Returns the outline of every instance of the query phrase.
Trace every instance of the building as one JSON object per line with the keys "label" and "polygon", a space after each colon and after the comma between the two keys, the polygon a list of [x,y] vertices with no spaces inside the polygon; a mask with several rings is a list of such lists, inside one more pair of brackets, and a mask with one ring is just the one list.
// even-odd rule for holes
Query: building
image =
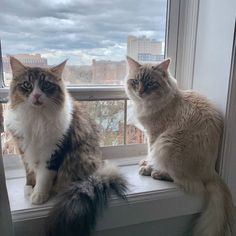
{"label": "building", "polygon": [[128,36],[127,41],[127,55],[136,60],[142,63],[153,63],[164,60],[163,46],[163,42],[157,41],[153,39],[150,39],[145,36],[142,37]]}
{"label": "building", "polygon": [[7,54],[7,55],[2,57],[3,59],[3,66],[4,80],[6,85],[9,86],[10,81],[12,77],[12,73],[10,63],[10,56],[12,56],[14,57],[24,64],[24,65],[32,67],[46,67],[48,66],[47,61],[47,59],[40,56],[42,55],[38,54],[19,54],[11,55]]}
{"label": "building", "polygon": [[93,60],[92,63],[92,83],[95,84],[123,84],[124,79],[126,74],[126,62],[124,61],[104,61],[106,60],[99,61]]}
{"label": "building", "polygon": [[4,72],[9,73],[11,73],[10,60],[10,56],[12,56],[14,57],[24,64],[24,65],[32,67],[46,67],[48,66],[47,61],[47,59],[40,56],[42,55],[38,54],[19,54],[11,55],[7,54],[6,56],[3,56],[3,64]]}

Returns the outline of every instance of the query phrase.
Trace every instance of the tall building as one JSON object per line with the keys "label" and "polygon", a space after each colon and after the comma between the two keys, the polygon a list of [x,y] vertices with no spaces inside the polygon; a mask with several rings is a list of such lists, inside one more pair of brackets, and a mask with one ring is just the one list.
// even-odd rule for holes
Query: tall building
{"label": "tall building", "polygon": [[127,55],[136,60],[142,63],[154,63],[160,61],[164,59],[163,46],[163,42],[157,41],[153,39],[150,39],[145,36],[142,37],[128,36],[127,41]]}
{"label": "tall building", "polygon": [[92,63],[92,83],[95,84],[122,84],[126,74],[126,62],[124,61],[99,61],[93,60]]}

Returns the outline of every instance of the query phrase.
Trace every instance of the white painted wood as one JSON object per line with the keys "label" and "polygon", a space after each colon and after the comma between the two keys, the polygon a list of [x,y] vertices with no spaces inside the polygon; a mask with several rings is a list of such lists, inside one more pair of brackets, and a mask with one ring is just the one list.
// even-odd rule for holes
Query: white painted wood
{"label": "white painted wood", "polygon": [[[147,144],[131,144],[129,145],[109,146],[101,147],[102,157],[105,160],[111,160],[115,162],[120,166],[122,165],[126,165],[137,164],[141,158],[145,158],[147,154]],[[15,178],[24,177],[24,175],[25,177],[23,164],[22,164],[20,156],[16,155],[9,154],[5,154],[3,157],[4,165],[6,171],[6,175],[7,179],[11,178]]]}
{"label": "white painted wood", "polygon": [[[73,86],[67,87],[67,88],[70,93],[75,100],[84,101],[89,101],[108,100],[123,100],[128,99],[125,92],[124,86],[118,86],[120,85],[114,86],[109,86],[111,85],[107,86],[83,86],[71,87]],[[8,98],[9,91],[9,87],[4,87],[6,88],[0,88],[0,102],[7,102]]]}
{"label": "white painted wood", "polygon": [[181,0],[180,9],[180,14],[178,38],[178,45],[176,65],[176,77],[178,85],[181,89],[191,89],[192,87],[193,76],[194,64],[196,44],[197,24],[198,20],[199,0]]}
{"label": "white painted wood", "polygon": [[221,111],[225,116],[225,127],[222,148],[221,162],[219,168],[221,175],[228,184],[233,195],[234,200],[236,204],[236,163],[235,159],[236,151],[235,145],[236,137],[236,132],[234,128],[236,119],[235,104],[236,91],[235,72],[235,61],[231,64],[232,57],[233,41],[235,28],[236,6],[236,1],[234,0],[223,1],[219,0],[200,0],[197,32],[197,36],[193,84],[193,89],[198,91],[202,94],[207,96]]}
{"label": "white painted wood", "polygon": [[176,67],[178,39],[179,18],[180,2],[180,0],[169,0],[168,3],[167,13],[166,36],[166,40],[165,55],[166,57],[170,57],[172,60],[172,64],[171,62],[170,69],[171,72],[175,77],[176,73]]}
{"label": "white painted wood", "polygon": [[196,53],[194,70],[193,89],[196,90],[210,98],[221,110],[225,115],[228,90],[230,70],[232,49],[233,41],[234,25],[236,10],[236,0],[230,0],[226,1],[218,0],[200,0],[199,9],[199,14],[197,32]]}
{"label": "white painted wood", "polygon": [[145,156],[147,153],[147,144],[132,144],[128,145],[110,146],[101,147],[103,159],[113,159],[122,158],[141,156]]}
{"label": "white painted wood", "polygon": [[[140,176],[138,173],[138,165],[131,165],[129,166],[124,166],[119,168],[121,172],[125,175],[129,183],[130,183],[127,202],[113,197],[110,203],[109,208],[103,218],[100,219],[97,230],[121,227],[134,224],[143,223],[150,221],[163,219],[196,213],[201,210],[202,202],[202,196],[195,196],[187,195],[177,188],[173,183],[162,181],[154,180],[150,177]],[[10,200],[13,222],[21,222],[34,219],[46,217],[53,204],[53,199],[47,203],[39,206],[31,205],[24,195],[24,188],[25,178],[18,178],[16,179],[12,179],[7,181],[8,192]],[[156,211],[152,211],[152,209],[157,209]]]}

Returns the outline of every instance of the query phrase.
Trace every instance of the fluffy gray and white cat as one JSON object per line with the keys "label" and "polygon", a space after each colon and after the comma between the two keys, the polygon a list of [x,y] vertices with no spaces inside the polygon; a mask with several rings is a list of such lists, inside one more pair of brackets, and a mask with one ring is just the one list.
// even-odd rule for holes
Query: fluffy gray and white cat
{"label": "fluffy gray and white cat", "polygon": [[6,115],[6,126],[12,135],[21,155],[26,171],[26,189],[30,197],[30,201],[34,204],[41,204],[47,201],[51,194],[53,189],[63,192],[51,213],[49,219],[48,235],[54,235],[58,236],[63,235],[89,235],[96,224],[96,218],[98,211],[106,206],[110,193],[113,192],[123,198],[125,197],[126,183],[125,179],[113,168],[105,164],[101,158],[99,146],[99,137],[98,130],[95,123],[86,112],[81,109],[79,103],[74,101],[67,91],[62,78],[62,74],[66,61],[52,68],[33,68],[25,66],[15,58],[11,57],[10,60],[13,76],[10,87],[9,102],[9,109]]}
{"label": "fluffy gray and white cat", "polygon": [[155,179],[173,181],[183,189],[188,192],[194,193],[199,192],[205,193],[205,208],[194,230],[193,236],[226,236],[230,229],[232,206],[232,201],[230,192],[226,185],[216,172],[215,168],[223,127],[223,122],[220,114],[211,104],[208,100],[195,92],[191,91],[183,91],[177,88],[175,80],[170,74],[168,70],[170,59],[164,61],[157,65],[142,65],[127,56],[129,71],[126,81],[126,91],[128,96],[133,102],[135,109],[137,119],[144,128],[148,138],[148,155],[147,159],[140,162],[140,174],[143,175],[151,176]]}

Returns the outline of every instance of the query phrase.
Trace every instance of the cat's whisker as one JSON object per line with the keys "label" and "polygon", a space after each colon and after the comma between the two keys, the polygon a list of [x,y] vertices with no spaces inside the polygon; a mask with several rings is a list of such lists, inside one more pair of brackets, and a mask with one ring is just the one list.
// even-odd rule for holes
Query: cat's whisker
{"label": "cat's whisker", "polygon": [[54,103],[58,105],[62,105],[63,101],[55,97],[53,97],[51,98]]}

